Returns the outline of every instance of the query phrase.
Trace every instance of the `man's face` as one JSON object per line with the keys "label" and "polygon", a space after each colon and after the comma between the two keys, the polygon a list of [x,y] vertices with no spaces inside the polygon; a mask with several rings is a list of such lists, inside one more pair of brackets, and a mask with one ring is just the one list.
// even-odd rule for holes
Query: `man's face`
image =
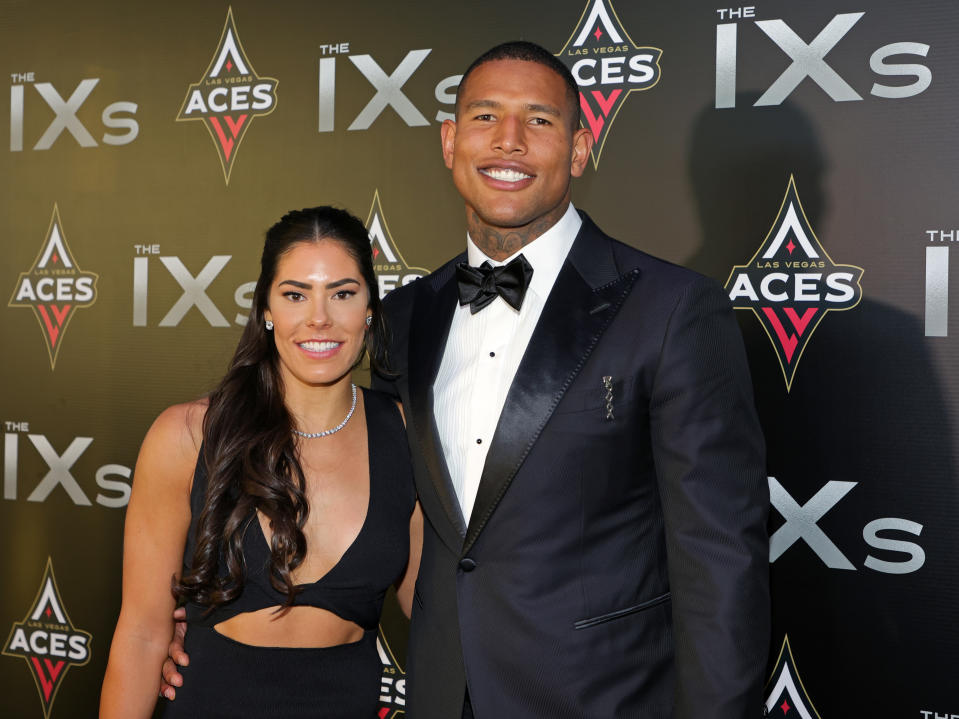
{"label": "man's face", "polygon": [[571,176],[580,176],[586,167],[593,136],[585,129],[573,130],[574,116],[564,80],[549,68],[538,63],[518,60],[495,60],[476,67],[459,91],[457,122],[445,121],[441,129],[444,161],[452,171],[454,183],[465,201],[472,228],[478,220],[480,229],[501,231],[529,227],[539,235],[562,216],[569,202]]}

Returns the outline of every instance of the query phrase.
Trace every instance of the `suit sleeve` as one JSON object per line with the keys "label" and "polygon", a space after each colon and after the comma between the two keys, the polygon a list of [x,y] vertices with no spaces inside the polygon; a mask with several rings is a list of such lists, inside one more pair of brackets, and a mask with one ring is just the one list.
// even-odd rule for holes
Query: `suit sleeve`
{"label": "suit sleeve", "polygon": [[762,690],[768,652],[770,615],[767,517],[769,502],[764,443],[754,406],[751,383],[740,331],[727,298],[713,281],[701,278],[689,285],[675,304],[664,335],[650,401],[651,440],[664,515],[673,612],[677,684],[675,718],[709,717],[735,719],[762,716]]}

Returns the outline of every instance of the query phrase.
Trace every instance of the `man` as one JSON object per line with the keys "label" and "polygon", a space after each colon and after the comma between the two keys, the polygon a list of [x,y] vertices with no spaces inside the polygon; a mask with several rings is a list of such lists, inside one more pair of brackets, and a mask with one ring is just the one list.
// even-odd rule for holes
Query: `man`
{"label": "man", "polygon": [[578,90],[568,70],[542,47],[517,41],[493,48],[470,66],[459,85],[455,120],[441,126],[443,157],[466,204],[468,251],[427,277],[391,293],[384,302],[395,338],[390,357],[397,375],[374,382],[403,401],[419,496],[427,521],[411,622],[408,664],[408,714],[413,719],[564,717],[733,718],[760,716],[769,632],[767,508],[764,451],[738,328],[724,293],[710,280],[611,240],[570,204],[570,178],[583,174],[593,139],[578,123]]}
{"label": "man", "polygon": [[[586,168],[593,137],[579,126],[578,91],[569,71],[545,49],[526,43],[508,43],[486,53],[471,66],[459,85],[455,120],[442,124],[443,157],[466,204],[468,251],[429,276],[390,294],[385,303],[396,339],[391,358],[399,375],[389,384],[404,402],[420,500],[428,520],[413,611],[408,662],[408,706],[411,719],[555,717],[761,717],[769,622],[767,508],[763,442],[755,414],[741,338],[728,302],[714,282],[613,241],[570,205],[570,181]],[[502,263],[521,253],[533,270],[529,288],[518,310],[494,294],[489,273],[456,266]],[[530,269],[509,271],[509,299]]]}

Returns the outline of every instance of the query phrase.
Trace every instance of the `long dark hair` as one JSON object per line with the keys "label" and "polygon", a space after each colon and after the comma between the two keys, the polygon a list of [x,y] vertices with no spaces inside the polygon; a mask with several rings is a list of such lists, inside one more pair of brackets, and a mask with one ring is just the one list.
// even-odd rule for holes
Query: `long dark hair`
{"label": "long dark hair", "polygon": [[[372,322],[365,339],[372,369],[388,373],[386,353],[388,337],[380,302],[368,232],[360,220],[344,210],[323,206],[289,212],[267,231],[250,314],[227,373],[211,395],[203,424],[202,460],[206,467],[208,482],[205,504],[197,522],[196,546],[191,565],[179,581],[174,580],[173,591],[176,599],[214,607],[235,599],[242,590],[245,573],[243,535],[258,510],[269,519],[272,529],[270,579],[273,588],[287,595],[285,606],[292,606],[297,590],[291,575],[305,558],[306,542],[303,530],[309,510],[305,492],[305,479],[292,434],[293,422],[285,403],[277,350],[271,333],[265,331],[264,315],[279,259],[297,244],[336,241],[356,260],[368,288]],[[218,567],[222,555],[225,572]]]}

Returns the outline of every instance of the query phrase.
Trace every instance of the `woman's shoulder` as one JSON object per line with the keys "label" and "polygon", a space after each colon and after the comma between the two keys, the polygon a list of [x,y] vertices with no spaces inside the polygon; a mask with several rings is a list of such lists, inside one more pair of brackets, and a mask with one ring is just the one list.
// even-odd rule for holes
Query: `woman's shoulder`
{"label": "woman's shoulder", "polygon": [[174,405],[161,412],[148,431],[141,448],[141,454],[163,459],[164,463],[177,465],[192,466],[196,461],[202,441],[203,431],[203,422],[208,405],[206,398]]}
{"label": "woman's shoulder", "polygon": [[412,482],[412,468],[404,414],[402,405],[389,394],[370,390],[364,390],[364,397],[367,403],[367,416],[370,421],[368,428],[372,442],[376,443],[378,458],[389,458],[383,466],[389,466],[391,474],[396,478],[407,477],[411,499],[416,497]]}
{"label": "woman's shoulder", "polygon": [[357,387],[362,390],[364,396],[369,402],[372,398],[372,402],[383,404],[387,401],[393,404],[393,400],[391,396],[385,392],[370,388],[361,386],[358,383]]}
{"label": "woman's shoulder", "polygon": [[405,425],[405,418],[402,406],[392,395],[384,392],[368,388],[363,388],[364,400],[367,404],[371,413],[380,414],[390,417],[397,418]]}
{"label": "woman's shoulder", "polygon": [[150,430],[159,434],[166,440],[179,443],[184,442],[195,445],[197,449],[202,438],[202,426],[208,406],[208,401],[205,397],[194,401],[173,405],[164,410],[155,420]]}

